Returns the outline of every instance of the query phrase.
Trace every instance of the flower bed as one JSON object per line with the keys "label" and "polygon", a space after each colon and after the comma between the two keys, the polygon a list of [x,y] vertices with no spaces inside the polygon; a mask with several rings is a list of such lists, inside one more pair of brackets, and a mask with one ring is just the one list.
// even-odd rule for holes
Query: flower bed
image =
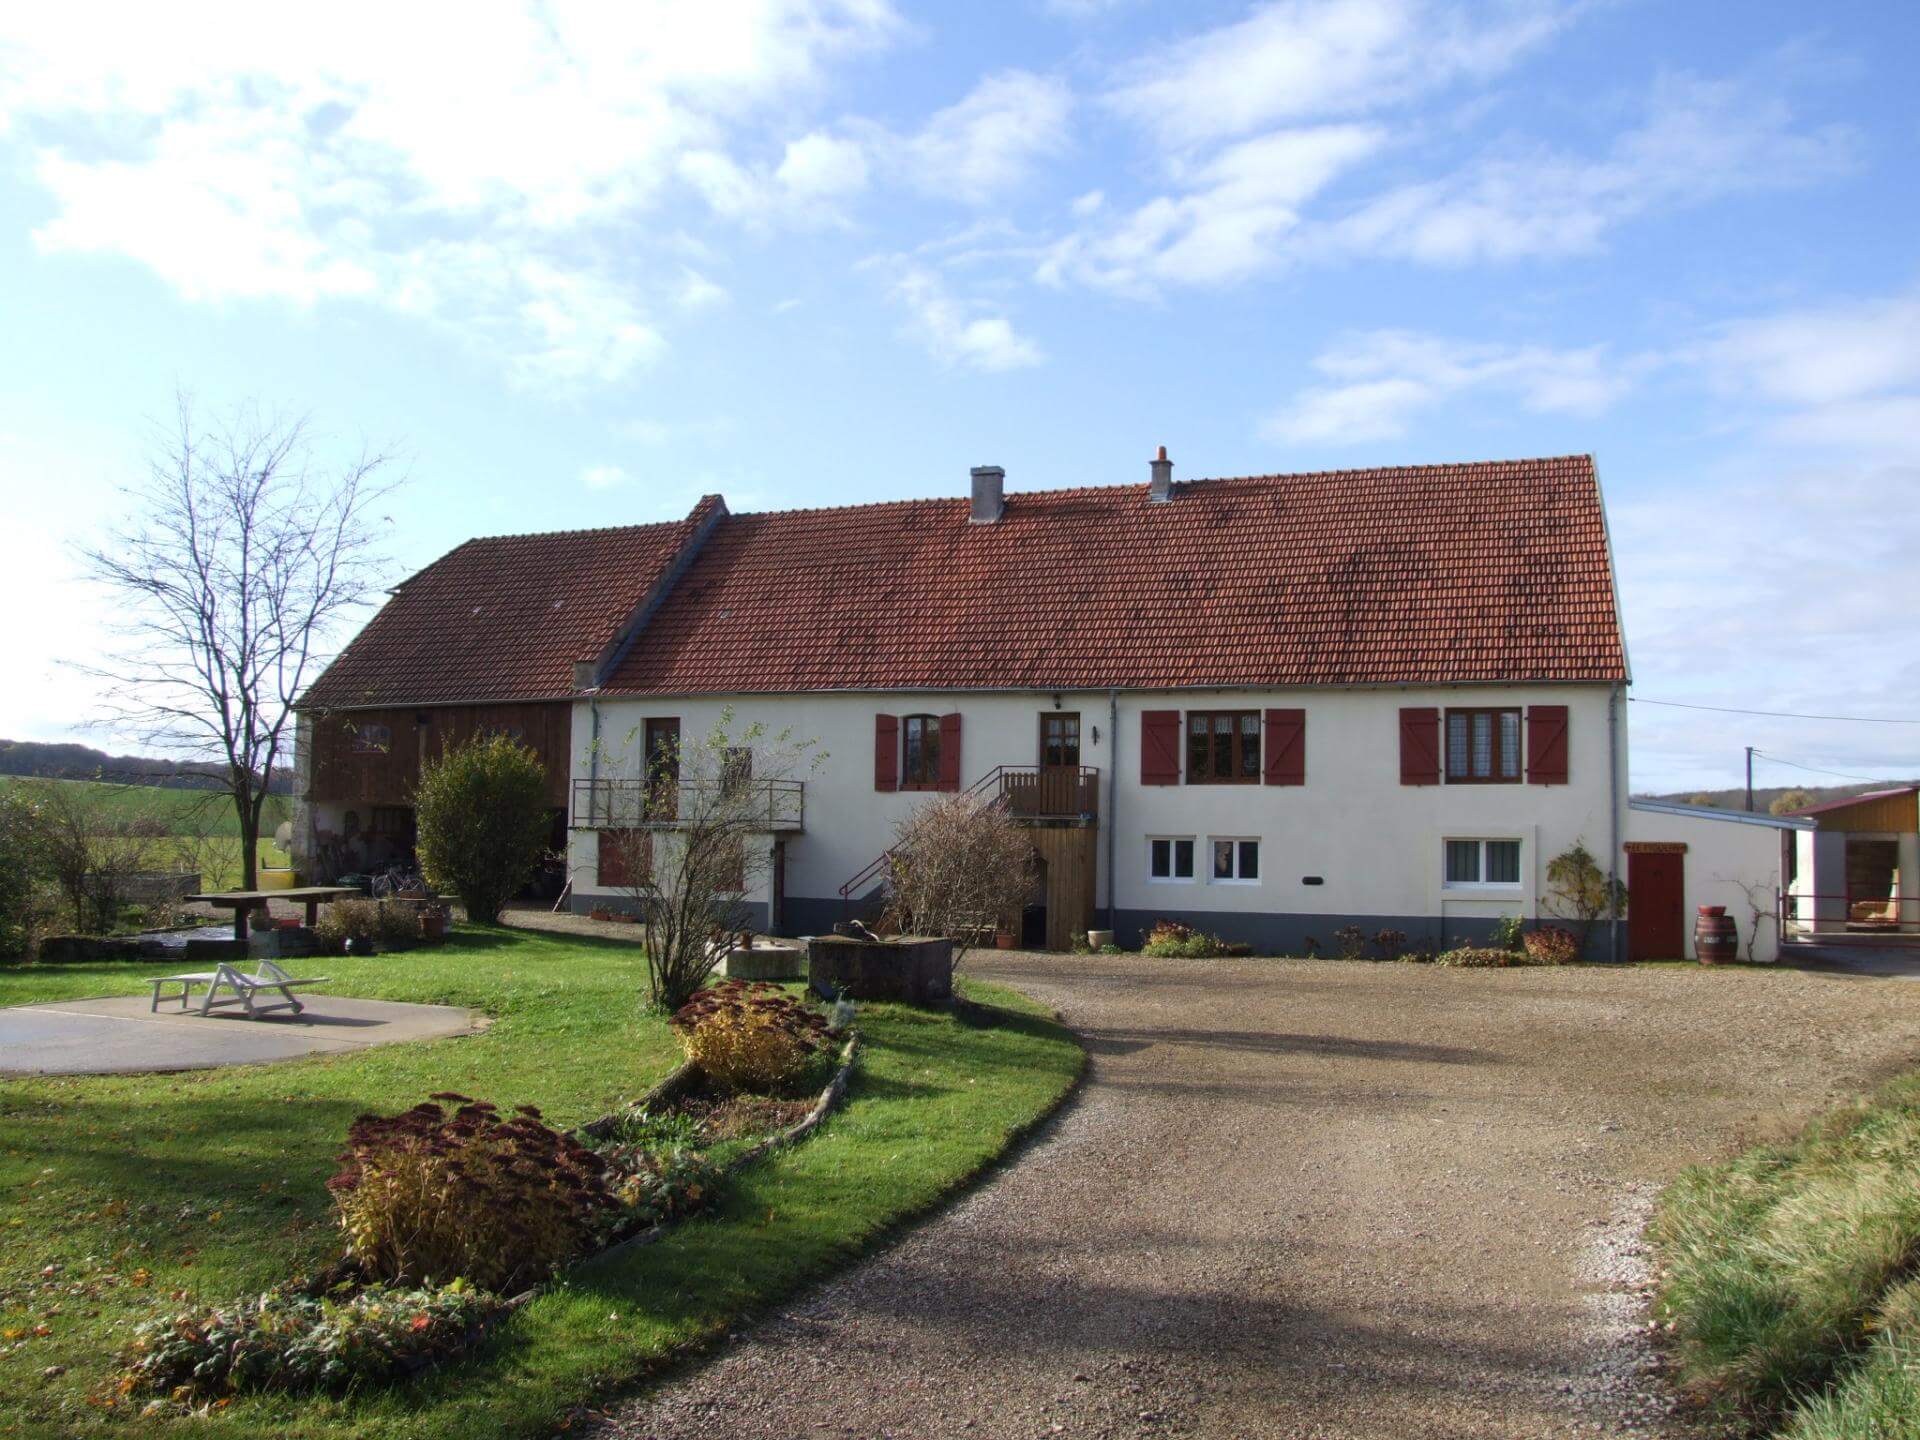
{"label": "flower bed", "polygon": [[[635,1106],[570,1133],[553,1130],[530,1105],[504,1116],[491,1104],[446,1091],[395,1117],[362,1116],[353,1126],[332,1188],[349,1243],[347,1256],[312,1283],[295,1283],[223,1306],[169,1315],[139,1327],[123,1358],[119,1397],[150,1397],[150,1408],[188,1410],[253,1390],[338,1390],[388,1379],[465,1350],[493,1323],[529,1301],[566,1267],[657,1238],[675,1221],[708,1205],[732,1172],[810,1133],[844,1095],[856,1046],[849,1036],[831,1080],[811,1099],[719,1091],[690,1060]],[[810,1036],[828,1036],[824,1020],[817,1026],[784,1017]],[[807,1060],[826,1049],[809,1044]]]}

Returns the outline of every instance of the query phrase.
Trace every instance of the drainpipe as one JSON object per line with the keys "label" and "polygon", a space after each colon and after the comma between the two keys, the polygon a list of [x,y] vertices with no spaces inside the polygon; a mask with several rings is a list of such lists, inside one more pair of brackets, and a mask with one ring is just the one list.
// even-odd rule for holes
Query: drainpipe
{"label": "drainpipe", "polygon": [[1115,839],[1117,828],[1118,761],[1119,749],[1117,731],[1117,690],[1109,689],[1109,796],[1106,823],[1108,898],[1105,929],[1115,930],[1117,875],[1115,868]]}
{"label": "drainpipe", "polygon": [[1609,802],[1610,854],[1608,870],[1609,898],[1609,938],[1610,960],[1616,964],[1620,961],[1620,919],[1617,895],[1617,870],[1620,851],[1620,829],[1619,798],[1620,784],[1618,739],[1620,686],[1616,683],[1610,687],[1608,721],[1609,749]]}

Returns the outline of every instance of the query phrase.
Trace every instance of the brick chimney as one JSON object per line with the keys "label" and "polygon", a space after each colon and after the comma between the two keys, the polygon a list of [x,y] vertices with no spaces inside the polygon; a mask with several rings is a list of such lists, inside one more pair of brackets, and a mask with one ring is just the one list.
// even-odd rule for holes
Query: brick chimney
{"label": "brick chimney", "polygon": [[1004,468],[997,466],[978,466],[971,469],[972,490],[970,524],[993,524],[999,520],[1004,510]]}
{"label": "brick chimney", "polygon": [[1156,457],[1150,462],[1150,482],[1149,501],[1163,504],[1171,499],[1172,465],[1165,446],[1158,446]]}

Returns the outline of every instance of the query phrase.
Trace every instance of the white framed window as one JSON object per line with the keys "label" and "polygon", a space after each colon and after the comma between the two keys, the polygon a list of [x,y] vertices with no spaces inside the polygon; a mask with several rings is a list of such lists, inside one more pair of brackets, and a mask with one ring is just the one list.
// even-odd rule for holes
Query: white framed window
{"label": "white framed window", "polygon": [[1516,839],[1448,838],[1443,841],[1443,884],[1445,888],[1519,890],[1521,883],[1521,841]]}
{"label": "white framed window", "polygon": [[1258,884],[1260,877],[1260,839],[1248,837],[1209,837],[1209,884]]}
{"label": "white framed window", "polygon": [[1195,877],[1195,854],[1196,840],[1192,837],[1150,837],[1148,842],[1149,854],[1149,879],[1156,882],[1169,883],[1191,883]]}

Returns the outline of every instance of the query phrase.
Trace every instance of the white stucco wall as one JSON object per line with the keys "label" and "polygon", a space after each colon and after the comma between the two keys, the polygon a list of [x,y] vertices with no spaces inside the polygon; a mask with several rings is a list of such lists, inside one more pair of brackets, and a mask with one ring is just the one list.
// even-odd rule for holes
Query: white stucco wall
{"label": "white stucco wall", "polygon": [[[1743,955],[1754,926],[1748,886],[1760,897],[1763,907],[1771,911],[1771,898],[1782,885],[1786,845],[1800,844],[1803,854],[1811,851],[1812,829],[1783,828],[1760,819],[1707,813],[1683,814],[1670,807],[1653,811],[1635,803],[1627,809],[1626,840],[1684,843],[1683,907],[1690,954],[1693,923],[1700,905],[1721,905],[1737,921]],[[1760,924],[1753,957],[1762,962],[1776,960],[1780,949],[1777,926],[1770,913]],[[1801,873],[1803,884],[1809,872],[1803,859]]]}
{"label": "white stucco wall", "polygon": [[[1507,913],[1537,914],[1546,860],[1578,839],[1604,861],[1609,839],[1608,692],[1605,686],[1526,686],[1119,695],[1116,735],[1106,692],[1061,694],[1059,708],[1081,714],[1082,762],[1102,771],[1099,907],[1112,895],[1122,915],[1194,914],[1232,920],[1276,915],[1458,920],[1483,924]],[[730,704],[735,731],[755,722],[818,742],[819,763],[807,774],[805,832],[788,837],[786,892],[790,899],[837,900],[837,888],[887,847],[895,825],[923,796],[874,790],[874,715],[959,712],[963,718],[962,788],[1000,764],[1032,765],[1038,758],[1039,716],[1055,708],[1051,694],[890,694],[603,699],[574,707],[574,774],[589,774],[597,709],[603,768],[632,775],[643,720],[677,716],[687,740],[710,728]],[[1569,707],[1569,783],[1405,786],[1399,780],[1399,710],[1404,706],[1517,706],[1560,704]],[[1140,785],[1141,712],[1148,709],[1263,710],[1271,706],[1307,711],[1305,785]],[[1515,839],[1521,841],[1521,884],[1510,889],[1468,892],[1443,885],[1442,843],[1445,838]],[[1261,877],[1257,883],[1208,883],[1206,841],[1217,836],[1261,840]],[[1149,836],[1192,836],[1199,852],[1195,881],[1171,885],[1148,879]],[[577,895],[595,896],[595,836],[575,830],[569,861]],[[1109,827],[1117,882],[1106,874]],[[1618,737],[1624,779],[1625,705]]]}

